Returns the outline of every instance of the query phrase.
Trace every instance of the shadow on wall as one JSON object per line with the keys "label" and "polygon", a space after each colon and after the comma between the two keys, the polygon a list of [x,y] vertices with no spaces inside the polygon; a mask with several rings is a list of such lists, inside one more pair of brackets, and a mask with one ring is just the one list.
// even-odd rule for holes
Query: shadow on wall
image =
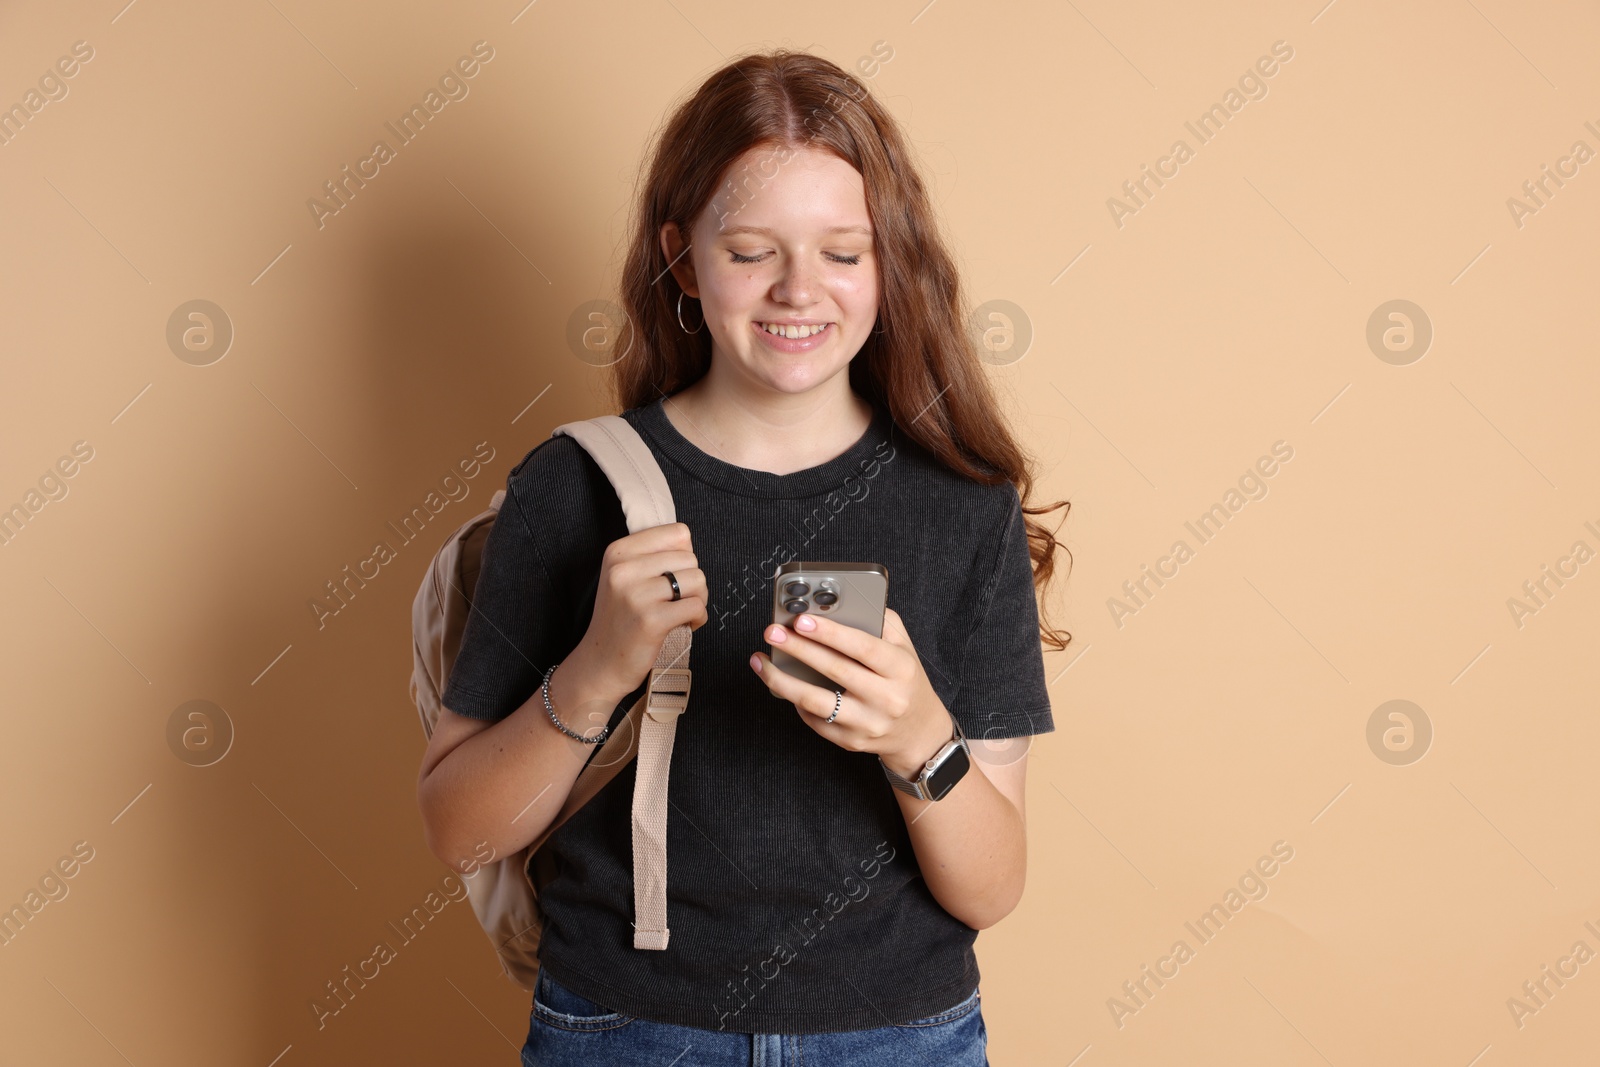
{"label": "shadow on wall", "polygon": [[[279,557],[274,567],[295,576],[280,592],[295,608],[291,653],[259,687],[246,689],[229,709],[240,737],[228,759],[182,786],[187,828],[209,840],[234,841],[190,883],[195,858],[175,833],[172,870],[184,872],[184,890],[220,902],[195,936],[255,942],[253,974],[239,979],[265,1005],[245,1043],[271,1057],[289,1043],[312,1042],[314,1054],[334,1055],[334,1044],[368,1052],[409,1008],[446,1013],[436,1030],[438,1049],[413,1048],[418,1057],[459,1053],[459,1035],[483,1024],[451,1013],[473,1010],[446,982],[447,977],[489,1013],[497,996],[508,1020],[526,1013],[527,996],[505,980],[458,884],[424,844],[414,790],[425,739],[407,688],[411,669],[410,610],[421,577],[444,536],[487,505],[511,467],[559,421],[596,413],[598,372],[565,349],[566,300],[516,258],[497,233],[466,227],[452,206],[449,221],[424,219],[389,228],[353,256],[357,269],[327,272],[342,288],[327,303],[356,318],[355,344],[329,350],[307,316],[303,344],[335,364],[315,372],[323,387],[343,391],[351,419],[369,428],[360,444],[360,492],[322,494],[294,512],[308,525],[286,540],[281,527],[255,526],[243,557]],[[220,644],[194,653],[236,662],[258,653]],[[394,217],[413,219],[439,207],[395,205]],[[224,617],[238,606],[212,605]]]}

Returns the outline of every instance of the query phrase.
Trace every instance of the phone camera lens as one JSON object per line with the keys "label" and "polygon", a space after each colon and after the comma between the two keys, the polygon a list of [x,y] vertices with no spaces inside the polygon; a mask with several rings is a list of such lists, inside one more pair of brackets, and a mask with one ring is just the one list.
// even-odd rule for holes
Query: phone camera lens
{"label": "phone camera lens", "polygon": [[824,589],[817,592],[814,598],[817,604],[825,606],[832,606],[838,599],[837,594],[831,591]]}
{"label": "phone camera lens", "polygon": [[806,612],[808,606],[807,602],[803,599],[797,597],[784,602],[784,610],[795,615]]}
{"label": "phone camera lens", "polygon": [[810,590],[809,585],[803,580],[797,579],[786,584],[785,591],[790,597],[804,597]]}

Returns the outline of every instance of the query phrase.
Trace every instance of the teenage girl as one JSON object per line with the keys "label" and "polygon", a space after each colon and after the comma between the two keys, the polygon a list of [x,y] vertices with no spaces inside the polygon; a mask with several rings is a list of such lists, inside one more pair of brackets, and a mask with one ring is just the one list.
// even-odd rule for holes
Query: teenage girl
{"label": "teenage girl", "polygon": [[[973,939],[1017,907],[1025,881],[1025,774],[1030,738],[1053,729],[1040,638],[1064,649],[1061,632],[1041,626],[1036,588],[1049,582],[1059,541],[1032,516],[1067,506],[1027,507],[1033,466],[1008,431],[964,320],[960,281],[897,123],[852,75],[818,56],[782,50],[744,57],[716,72],[668,120],[646,169],[621,287],[632,347],[609,368],[617,408],[644,439],[667,477],[679,521],[629,535],[606,477],[570,436],[543,440],[508,475],[508,496],[487,539],[471,614],[418,781],[429,846],[443,861],[525,848],[555,816],[585,760],[641,693],[667,632],[692,627],[690,698],[672,748],[667,850],[670,938],[657,950],[635,948],[630,808],[635,774],[627,766],[547,842],[557,874],[541,890],[540,976],[522,1060],[527,1065],[987,1064]],[[786,560],[879,563],[890,577],[881,638],[811,611],[774,625],[771,581]],[[778,647],[838,684],[820,687],[777,668],[769,654]]]}

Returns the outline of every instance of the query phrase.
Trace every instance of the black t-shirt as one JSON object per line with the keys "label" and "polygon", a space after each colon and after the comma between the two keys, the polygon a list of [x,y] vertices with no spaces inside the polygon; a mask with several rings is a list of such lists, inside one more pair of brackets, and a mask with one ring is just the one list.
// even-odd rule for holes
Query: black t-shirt
{"label": "black t-shirt", "polygon": [[[556,980],[607,1008],[660,1022],[737,1032],[816,1033],[876,1027],[930,1016],[963,1000],[979,983],[972,929],[943,910],[921,876],[903,815],[875,755],[841,749],[806,726],[794,705],[771,694],[748,663],[771,619],[771,575],[786,560],[876,562],[888,569],[887,605],[901,616],[933,687],[970,739],[1018,737],[1054,730],[1044,674],[1034,586],[1020,501],[1013,485],[983,486],[944,469],[879,407],[865,436],[826,464],[783,475],[741,468],[702,451],[679,433],[658,401],[622,413],[656,455],[709,586],[708,622],[693,632],[689,706],[677,722],[669,779],[667,904],[670,944],[661,951],[633,948],[631,801],[636,775],[633,760],[549,840],[557,873],[539,897],[547,919],[538,956]],[[564,435],[541,442],[509,473],[507,496],[486,542],[474,604],[442,702],[458,714],[497,722],[537,695],[546,667],[565,658],[588,630],[604,547],[628,533],[618,498],[602,471],[575,440]],[[612,714],[615,724],[645,690],[644,681]]]}

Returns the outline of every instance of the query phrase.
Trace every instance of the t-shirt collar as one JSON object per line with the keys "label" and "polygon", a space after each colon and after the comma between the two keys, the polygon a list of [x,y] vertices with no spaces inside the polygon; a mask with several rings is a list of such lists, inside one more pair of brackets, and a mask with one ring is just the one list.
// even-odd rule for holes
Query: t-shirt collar
{"label": "t-shirt collar", "polygon": [[862,436],[841,454],[817,466],[781,475],[737,466],[705,452],[682,435],[669,419],[664,408],[665,397],[658,397],[655,401],[632,410],[634,424],[655,450],[707,484],[740,495],[771,498],[792,498],[818,495],[840,487],[851,474],[860,477],[865,463],[874,457],[880,445],[891,438],[893,421],[885,409],[874,403],[872,421]]}

